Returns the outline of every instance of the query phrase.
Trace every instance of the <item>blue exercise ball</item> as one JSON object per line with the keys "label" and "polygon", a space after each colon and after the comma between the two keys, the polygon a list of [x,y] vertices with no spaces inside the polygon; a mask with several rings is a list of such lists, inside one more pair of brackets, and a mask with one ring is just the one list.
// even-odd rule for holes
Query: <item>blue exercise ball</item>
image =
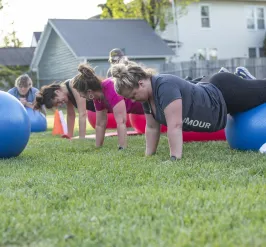
{"label": "blue exercise ball", "polygon": [[6,158],[15,157],[19,155],[23,151],[27,144],[30,136],[30,128],[31,130],[30,121],[28,115],[24,107],[20,102],[20,101],[13,96],[6,92],[0,91],[0,158]]}
{"label": "blue exercise ball", "polygon": [[232,116],[228,114],[227,120],[227,124],[225,130],[226,138],[231,148],[235,149],[244,150],[259,150],[262,145],[266,142],[266,103],[247,111],[233,115]]}
{"label": "blue exercise ball", "polygon": [[30,119],[31,125],[31,132],[42,132],[47,130],[47,121],[45,116],[40,111],[34,110],[30,108],[26,107],[27,112]]}

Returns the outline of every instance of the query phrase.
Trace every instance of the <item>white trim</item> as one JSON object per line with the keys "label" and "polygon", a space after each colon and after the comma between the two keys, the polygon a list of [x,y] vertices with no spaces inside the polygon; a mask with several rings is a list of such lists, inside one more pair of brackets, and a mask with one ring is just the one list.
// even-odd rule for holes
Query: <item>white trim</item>
{"label": "white trim", "polygon": [[39,75],[39,70],[37,68],[36,70],[35,73],[36,71],[37,80],[37,84],[38,88],[40,88],[40,84]]}
{"label": "white trim", "polygon": [[48,40],[49,39],[52,28],[47,24],[41,36],[37,46],[35,49],[34,54],[30,67],[31,70],[36,71],[38,67],[40,60],[42,56]]}

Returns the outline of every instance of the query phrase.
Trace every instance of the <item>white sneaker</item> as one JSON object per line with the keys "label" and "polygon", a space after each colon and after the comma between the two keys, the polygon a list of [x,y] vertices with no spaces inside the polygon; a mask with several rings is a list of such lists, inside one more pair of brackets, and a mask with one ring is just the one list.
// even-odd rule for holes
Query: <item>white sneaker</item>
{"label": "white sneaker", "polygon": [[237,67],[235,73],[237,75],[240,77],[242,77],[244,79],[254,80],[257,78],[255,77],[249,72],[247,68],[243,67]]}
{"label": "white sneaker", "polygon": [[221,68],[218,72],[218,73],[225,72],[230,73],[230,71],[223,67],[221,67]]}
{"label": "white sneaker", "polygon": [[260,153],[265,154],[266,152],[266,143],[265,143],[260,147],[259,151]]}

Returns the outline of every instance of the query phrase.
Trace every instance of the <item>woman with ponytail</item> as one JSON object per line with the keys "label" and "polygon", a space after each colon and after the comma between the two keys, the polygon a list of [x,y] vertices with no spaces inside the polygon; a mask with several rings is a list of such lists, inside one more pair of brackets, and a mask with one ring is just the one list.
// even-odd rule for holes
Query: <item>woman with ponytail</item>
{"label": "woman with ponytail", "polygon": [[78,68],[79,73],[74,77],[73,82],[73,88],[77,90],[81,96],[94,103],[96,111],[96,146],[99,147],[103,145],[105,135],[107,120],[107,113],[113,113],[117,124],[118,139],[118,143],[119,149],[123,149],[127,147],[127,130],[126,125],[127,117],[127,113],[144,114],[143,108],[141,103],[126,99],[115,92],[113,83],[112,78],[108,78],[102,81],[95,73],[93,69],[87,64],[81,64]]}
{"label": "woman with ponytail", "polygon": [[[174,161],[182,158],[183,138],[183,131],[208,132],[214,132],[225,128],[227,121],[227,114],[234,114],[246,111],[265,103],[266,103],[266,85],[265,80],[254,80],[244,79],[236,75],[226,72],[219,73],[215,74],[209,78],[208,82],[199,82],[195,84],[171,74],[160,74],[154,75],[139,65],[133,62],[126,64],[116,64],[112,66],[111,71],[112,76],[115,83],[115,91],[120,95],[126,98],[141,102],[142,101],[146,119],[146,127],[145,131],[146,139],[146,155],[151,155],[155,154],[158,146],[160,135],[160,124],[167,125],[167,135],[170,154],[170,159]],[[250,77],[246,71],[243,73]]]}
{"label": "woman with ponytail", "polygon": [[40,90],[36,95],[36,99],[34,103],[34,109],[39,110],[43,104],[48,109],[55,107],[59,107],[66,104],[67,110],[67,121],[68,135],[71,139],[73,136],[76,114],[75,113],[75,108],[77,108],[79,115],[79,138],[85,138],[86,132],[87,110],[95,111],[93,103],[88,101],[80,96],[78,92],[74,89],[72,84],[74,80],[70,79],[58,84],[54,83],[52,84],[43,86]]}

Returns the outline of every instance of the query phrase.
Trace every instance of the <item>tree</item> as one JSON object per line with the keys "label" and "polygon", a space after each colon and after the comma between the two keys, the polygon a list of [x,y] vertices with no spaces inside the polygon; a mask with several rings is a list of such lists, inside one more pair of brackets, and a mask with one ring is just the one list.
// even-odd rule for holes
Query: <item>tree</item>
{"label": "tree", "polygon": [[[2,0],[0,0],[0,12],[3,8],[3,5]],[[0,36],[2,32],[2,31],[0,28]]]}
{"label": "tree", "polygon": [[[9,32],[5,37],[4,35],[3,42],[3,47],[22,47],[23,45],[23,43],[18,39],[16,35],[17,35],[17,32],[13,30],[10,34]],[[4,8],[3,1],[4,0],[0,0],[0,11]],[[11,23],[13,25],[14,23],[15,22]],[[2,31],[1,29],[0,31]]]}
{"label": "tree", "polygon": [[[133,0],[126,5],[123,0],[107,0],[106,4],[97,5],[102,8],[101,18],[112,18],[116,19],[123,18],[136,18],[145,19],[153,29],[159,28],[161,31],[165,30],[166,26],[173,18],[171,8],[171,4],[170,0]],[[178,11],[177,16],[180,17],[185,13],[186,6],[192,2],[199,1],[197,0],[174,0],[178,7]]]}
{"label": "tree", "polygon": [[[0,89],[2,89],[6,90],[14,86],[15,79],[20,75],[24,73],[29,70],[28,66],[5,66],[0,64]],[[16,33],[17,32],[13,31],[12,32],[7,34],[3,39],[4,43],[4,47],[11,47],[9,46],[16,47],[20,47],[22,46],[22,42],[16,37]],[[2,0],[0,0],[0,12],[3,8],[3,4]]]}
{"label": "tree", "polygon": [[5,36],[3,42],[4,40],[4,47],[21,47],[23,46],[23,42],[22,42],[18,39],[16,35],[16,31],[13,30],[11,33],[9,33]]}
{"label": "tree", "polygon": [[6,90],[11,88],[14,87],[14,83],[16,78],[20,75],[26,72],[28,68],[27,66],[6,66],[0,65],[0,89]]}
{"label": "tree", "polygon": [[115,19],[126,18],[126,17],[128,10],[127,6],[125,5],[123,0],[107,0],[106,4],[100,4],[97,6],[102,8],[102,11],[101,18],[107,19],[105,18],[113,18]]}

